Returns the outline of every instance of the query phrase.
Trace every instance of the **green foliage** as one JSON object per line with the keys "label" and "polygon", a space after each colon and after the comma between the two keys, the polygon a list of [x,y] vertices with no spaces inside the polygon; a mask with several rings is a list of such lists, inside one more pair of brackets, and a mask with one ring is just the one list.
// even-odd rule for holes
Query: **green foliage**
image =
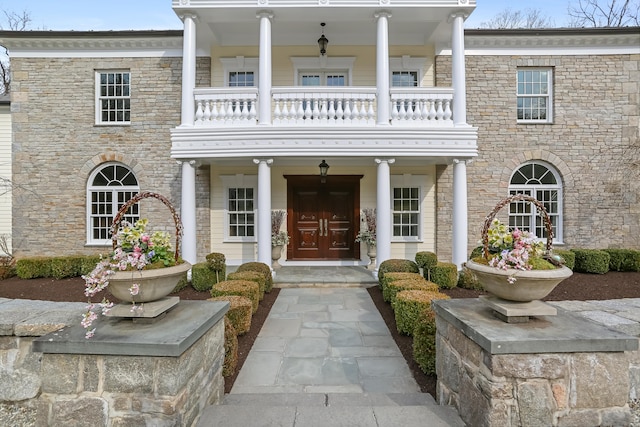
{"label": "green foliage", "polygon": [[251,300],[242,296],[230,295],[229,295],[210,298],[209,301],[218,301],[229,302],[230,307],[226,314],[226,316],[231,322],[234,327],[235,331],[238,336],[248,332],[251,326],[252,314],[252,304]]}
{"label": "green foliage", "polygon": [[445,299],[450,299],[447,295],[437,291],[405,290],[398,292],[394,301],[393,306],[397,329],[399,333],[407,335],[412,335],[420,320],[425,316],[427,312],[432,310],[431,302],[434,300]]}
{"label": "green foliage", "polygon": [[397,293],[401,291],[408,290],[438,291],[438,287],[435,283],[429,282],[422,278],[418,279],[407,279],[388,282],[383,292],[383,299],[393,305]]}
{"label": "green foliage", "polygon": [[600,250],[588,249],[574,249],[570,250],[575,253],[575,266],[574,271],[583,273],[604,274],[608,272],[609,270],[610,255],[606,252]]}
{"label": "green foliage", "polygon": [[435,283],[442,289],[450,289],[456,287],[458,281],[458,277],[457,266],[452,263],[438,262],[430,271],[430,275],[431,281]]}
{"label": "green foliage", "polygon": [[383,294],[384,296],[385,289],[391,281],[410,279],[420,280],[425,282],[425,279],[418,273],[393,272],[389,272],[384,275],[384,278],[380,281]]}
{"label": "green foliage", "polygon": [[413,261],[401,259],[388,259],[381,263],[378,269],[378,275],[379,285],[382,289],[382,280],[384,279],[384,275],[389,272],[398,272],[419,273],[419,268],[417,264]]}
{"label": "green foliage", "polygon": [[186,274],[182,277],[180,278],[176,286],[173,290],[172,293],[176,293],[179,292],[189,286],[189,281],[187,280],[187,276]]}
{"label": "green foliage", "polygon": [[258,262],[249,262],[243,264],[239,266],[236,272],[248,271],[252,271],[259,272],[263,274],[266,280],[265,288],[265,292],[268,293],[272,291],[273,285],[273,279],[270,266],[264,263]]}
{"label": "green foliage", "polygon": [[532,267],[533,270],[553,270],[557,268],[556,266],[555,266],[550,262],[542,258],[538,257],[532,257],[534,258],[530,258],[529,263]]}
{"label": "green foliage", "polygon": [[225,354],[222,373],[223,377],[228,377],[233,375],[236,371],[238,360],[238,341],[236,332],[230,320],[225,315],[224,346]]}
{"label": "green foliage", "polygon": [[426,251],[416,252],[415,261],[417,265],[425,271],[430,269],[436,265],[438,261],[436,253]]}
{"label": "green foliage", "polygon": [[263,300],[265,292],[266,286],[266,279],[263,273],[255,271],[241,271],[239,272],[230,273],[227,277],[227,280],[247,280],[256,282],[259,286],[260,293],[259,300]]}
{"label": "green foliage", "polygon": [[458,276],[458,281],[457,286],[461,288],[473,290],[484,290],[483,286],[479,282],[477,278],[470,269],[464,266],[463,267]]}
{"label": "green foliage", "polygon": [[211,289],[214,284],[218,283],[216,272],[210,269],[208,263],[197,263],[192,266],[191,284],[194,289],[198,291],[206,291]]}
{"label": "green foliage", "polygon": [[569,250],[555,249],[552,252],[560,256],[564,259],[565,265],[568,269],[574,270],[575,266],[575,253]]}
{"label": "green foliage", "polygon": [[436,371],[436,329],[435,314],[432,310],[428,310],[425,314],[419,321],[413,332],[413,357],[423,372],[428,375],[435,375]]}
{"label": "green foliage", "polygon": [[224,254],[220,253],[211,253],[206,256],[206,260],[208,264],[210,269],[213,271],[221,272],[223,278],[226,273],[226,258]]}
{"label": "green foliage", "polygon": [[481,246],[476,246],[472,251],[469,257],[469,259],[471,259],[473,260],[474,258],[483,257],[483,247]]}
{"label": "green foliage", "polygon": [[228,295],[234,295],[243,296],[251,300],[252,304],[252,313],[256,313],[258,308],[259,300],[259,285],[255,282],[244,280],[230,280],[217,283],[211,289],[211,293],[212,297],[216,297]]}
{"label": "green foliage", "polygon": [[612,271],[617,271],[636,272],[640,271],[640,251],[627,249],[606,249],[602,250],[610,255],[609,268]]}
{"label": "green foliage", "polygon": [[23,279],[27,279],[49,277],[57,279],[72,277],[77,277],[91,272],[100,259],[97,255],[84,256],[86,255],[73,255],[71,256],[49,257],[35,257],[19,259],[16,263],[16,274]]}

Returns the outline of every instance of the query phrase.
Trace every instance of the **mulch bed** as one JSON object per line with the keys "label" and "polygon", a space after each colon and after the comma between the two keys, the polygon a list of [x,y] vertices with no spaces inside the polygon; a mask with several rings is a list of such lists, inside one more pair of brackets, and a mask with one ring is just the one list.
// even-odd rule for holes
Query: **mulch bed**
{"label": "mulch bed", "polygon": [[[545,300],[596,300],[630,298],[640,298],[640,273],[630,273],[610,272],[604,275],[593,275],[576,273],[556,287]],[[0,298],[79,302],[87,301],[84,295],[84,281],[80,278],[58,280],[50,279],[37,279],[25,280],[14,277],[0,281]],[[368,289],[374,303],[380,312],[422,391],[435,396],[436,377],[424,374],[413,360],[412,353],[412,338],[397,333],[394,314],[389,304],[383,301],[381,292],[376,285]],[[225,393],[230,391],[237,374],[242,366],[280,290],[275,287],[260,303],[258,311],[253,315],[251,328],[248,332],[238,338],[238,367],[234,376],[225,379]],[[174,295],[186,300],[204,300],[210,297],[209,292],[199,292],[189,287]],[[458,288],[442,291],[452,298],[475,298],[483,292]],[[99,301],[102,296],[96,296],[94,300]],[[114,301],[113,296],[105,295]]]}

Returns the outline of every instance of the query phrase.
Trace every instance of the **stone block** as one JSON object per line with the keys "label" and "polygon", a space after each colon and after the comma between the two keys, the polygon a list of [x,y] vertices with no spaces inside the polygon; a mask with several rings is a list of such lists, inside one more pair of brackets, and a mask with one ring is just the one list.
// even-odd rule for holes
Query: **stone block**
{"label": "stone block", "polygon": [[100,398],[88,397],[82,397],[71,400],[57,400],[53,402],[51,409],[51,416],[49,425],[55,426],[92,427],[98,427],[107,426],[108,418],[108,406],[106,401]]}
{"label": "stone block", "polygon": [[442,376],[443,381],[446,383],[448,388],[453,392],[457,393],[460,388],[460,375],[461,377],[460,365],[458,357],[454,352],[449,345],[445,343],[442,345],[441,352],[437,354],[436,363],[438,364],[439,370],[437,370],[438,377]]}
{"label": "stone block", "polygon": [[551,388],[553,395],[556,407],[559,411],[568,408],[568,400],[567,385],[561,380],[557,381],[551,382]]}
{"label": "stone block", "polygon": [[35,397],[40,393],[41,383],[39,376],[34,373],[22,370],[23,369],[13,370],[0,369],[0,376],[0,401],[10,402],[27,400]]}
{"label": "stone block", "polygon": [[102,363],[102,357],[90,355],[81,355],[82,377],[82,390],[90,392],[95,392],[99,391],[99,387],[101,374],[97,363]]}
{"label": "stone block", "polygon": [[557,425],[559,427],[593,426],[601,426],[601,419],[600,414],[597,410],[593,409],[585,409],[583,410],[571,410],[569,413],[561,415],[558,420]]}
{"label": "stone block", "polygon": [[[463,421],[468,425],[472,426],[489,425],[487,417],[492,411],[491,403],[486,399],[481,391],[475,384],[472,378],[466,375],[462,376],[460,387],[458,412]],[[494,425],[507,425],[507,417],[504,413],[504,423]]]}
{"label": "stone block", "polygon": [[630,388],[629,389],[629,399],[634,400],[640,398],[640,366],[631,366],[629,369]]}
{"label": "stone block", "polygon": [[520,419],[521,424],[532,427],[547,427],[553,425],[553,415],[555,408],[552,406],[554,401],[552,391],[548,381],[542,380],[529,380],[519,384],[517,388],[517,394]]}
{"label": "stone block", "polygon": [[632,417],[630,409],[627,405],[626,407],[616,408],[611,408],[601,411],[601,426],[632,426]]}
{"label": "stone block", "polygon": [[71,394],[78,392],[78,383],[80,370],[79,365],[80,359],[79,355],[42,354],[41,374],[42,382],[42,390],[44,393],[59,394]]}
{"label": "stone block", "polygon": [[7,336],[0,336],[0,351],[3,351],[13,349],[17,349],[17,340],[15,336],[9,336],[11,335]]}
{"label": "stone block", "polygon": [[556,379],[565,377],[568,373],[568,369],[567,356],[559,354],[510,354],[508,355],[492,355],[489,367],[495,376],[500,376],[526,379],[537,378]]}
{"label": "stone block", "polygon": [[577,409],[619,407],[625,405],[629,398],[629,375],[628,360],[625,353],[582,353],[573,355],[573,360],[571,366],[571,378],[575,388],[571,390],[570,399],[570,406]]}
{"label": "stone block", "polygon": [[[104,391],[118,393],[153,393],[153,369],[155,362],[155,358],[151,357],[112,356],[114,357],[104,357]],[[167,375],[167,372],[162,373]]]}

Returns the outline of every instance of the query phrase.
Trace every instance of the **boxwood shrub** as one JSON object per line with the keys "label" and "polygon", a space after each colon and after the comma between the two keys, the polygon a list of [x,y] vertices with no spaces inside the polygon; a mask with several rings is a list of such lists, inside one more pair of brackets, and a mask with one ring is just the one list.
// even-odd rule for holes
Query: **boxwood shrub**
{"label": "boxwood shrub", "polygon": [[252,304],[252,314],[257,312],[259,301],[259,285],[255,282],[244,280],[230,280],[217,283],[211,289],[211,296],[214,297],[230,295],[236,295],[245,297],[251,300]]}
{"label": "boxwood shrub", "polygon": [[565,266],[572,270],[574,270],[575,266],[575,254],[573,251],[567,250],[558,249],[554,249],[553,252],[563,258],[565,262]]}
{"label": "boxwood shrub", "polygon": [[410,290],[404,290],[397,293],[394,301],[393,306],[397,329],[399,333],[407,335],[412,335],[420,320],[424,317],[427,312],[432,310],[431,302],[434,300],[445,299],[450,299],[446,294],[436,291]]}
{"label": "boxwood shrub", "polygon": [[209,264],[205,262],[206,263],[199,263],[192,265],[192,269],[191,284],[194,289],[198,291],[206,291],[211,289],[214,284],[218,283],[216,272],[210,269]]}
{"label": "boxwood shrub", "polygon": [[266,286],[266,279],[263,273],[255,271],[235,271],[237,272],[231,273],[227,276],[227,280],[247,280],[256,282],[258,284],[260,292],[259,300],[263,300],[265,292]]}
{"label": "boxwood shrub", "polygon": [[435,313],[431,310],[426,312],[424,316],[419,321],[413,332],[413,357],[423,372],[428,375],[435,375],[436,371],[436,330]]}
{"label": "boxwood shrub", "polygon": [[237,268],[236,272],[248,271],[252,271],[262,273],[266,279],[265,286],[265,292],[270,293],[273,287],[273,279],[271,269],[267,264],[259,262],[249,262],[241,265]]}
{"label": "boxwood shrub", "polygon": [[388,259],[381,263],[378,269],[378,275],[379,285],[382,289],[382,280],[384,279],[384,275],[389,272],[400,272],[415,273],[419,273],[419,267],[414,261],[402,259]]}
{"label": "boxwood shrub", "polygon": [[397,293],[401,291],[408,290],[438,291],[438,286],[434,283],[426,281],[423,277],[419,279],[408,279],[393,281],[388,283],[383,292],[383,299],[387,302],[391,303],[393,306]]}
{"label": "boxwood shrub", "polygon": [[470,269],[463,265],[463,266],[458,276],[458,281],[457,286],[461,288],[473,290],[482,290],[484,289],[473,272]]}
{"label": "boxwood shrub", "polygon": [[230,306],[225,316],[231,321],[237,335],[243,335],[250,330],[252,318],[252,303],[250,299],[242,296],[234,295],[227,295],[223,296],[215,297],[208,299],[211,301],[224,301],[229,302]]}
{"label": "boxwood shrub", "polygon": [[430,277],[431,281],[435,283],[442,289],[450,289],[456,287],[458,280],[458,274],[457,267],[454,263],[439,262],[431,268],[430,273]]}
{"label": "boxwood shrub", "polygon": [[77,277],[91,272],[101,258],[97,255],[73,255],[71,256],[49,257],[34,257],[18,259],[16,263],[16,273],[21,279],[44,278],[50,277],[57,279],[72,277]]}
{"label": "boxwood shrub", "polygon": [[225,315],[224,322],[225,326],[224,335],[224,346],[225,354],[222,372],[223,377],[228,377],[233,375],[236,371],[238,360],[238,338],[233,326],[229,319]]}
{"label": "boxwood shrub", "polygon": [[389,272],[384,275],[384,277],[381,281],[381,286],[384,297],[385,289],[390,283],[397,280],[401,280],[412,279],[419,280],[423,282],[427,281],[418,273],[393,272]]}
{"label": "boxwood shrub", "polygon": [[226,274],[226,258],[223,253],[210,253],[205,257],[208,265],[209,269],[215,272],[216,279],[215,283],[225,280]]}
{"label": "boxwood shrub", "polygon": [[573,249],[571,250],[575,255],[575,264],[574,271],[583,273],[606,274],[609,270],[610,255],[602,250],[588,249]]}
{"label": "boxwood shrub", "polygon": [[415,257],[415,261],[418,266],[424,270],[429,270],[438,263],[437,255],[435,253],[427,251],[420,251],[422,252],[417,252]]}
{"label": "boxwood shrub", "polygon": [[628,249],[604,249],[603,251],[607,252],[610,256],[609,267],[610,271],[632,272],[636,272],[640,271],[640,251]]}

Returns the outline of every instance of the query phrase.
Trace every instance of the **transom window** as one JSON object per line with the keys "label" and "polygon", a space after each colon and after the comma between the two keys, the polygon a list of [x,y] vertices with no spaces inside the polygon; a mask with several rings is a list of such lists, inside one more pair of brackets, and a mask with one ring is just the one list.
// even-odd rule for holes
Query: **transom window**
{"label": "transom window", "polygon": [[96,123],[101,124],[129,124],[131,119],[130,76],[130,71],[105,71],[96,73]]}
{"label": "transom window", "polygon": [[517,119],[519,122],[542,123],[550,123],[552,120],[552,73],[551,69],[523,68],[517,70]]}
{"label": "transom window", "polygon": [[[543,204],[551,220],[554,242],[562,243],[562,190],[561,181],[556,171],[549,165],[538,162],[530,162],[519,167],[512,175],[509,187],[509,194],[525,194],[535,198]],[[542,214],[534,204],[524,201],[517,201],[510,204],[509,209],[509,226],[534,233],[538,238],[547,239],[547,233],[543,223]]]}
{"label": "transom window", "polygon": [[256,200],[257,176],[253,175],[223,175],[220,177],[224,185],[224,196],[225,224],[224,239],[227,241],[244,242],[255,242],[257,234],[256,219]]}
{"label": "transom window", "polygon": [[[93,172],[89,179],[89,184],[87,190],[87,244],[106,245],[111,244],[111,225],[116,214],[125,203],[139,192],[138,182],[133,172],[127,167],[121,164],[112,163],[103,166]],[[140,219],[139,205],[135,204],[130,207],[123,219],[133,224]]]}

